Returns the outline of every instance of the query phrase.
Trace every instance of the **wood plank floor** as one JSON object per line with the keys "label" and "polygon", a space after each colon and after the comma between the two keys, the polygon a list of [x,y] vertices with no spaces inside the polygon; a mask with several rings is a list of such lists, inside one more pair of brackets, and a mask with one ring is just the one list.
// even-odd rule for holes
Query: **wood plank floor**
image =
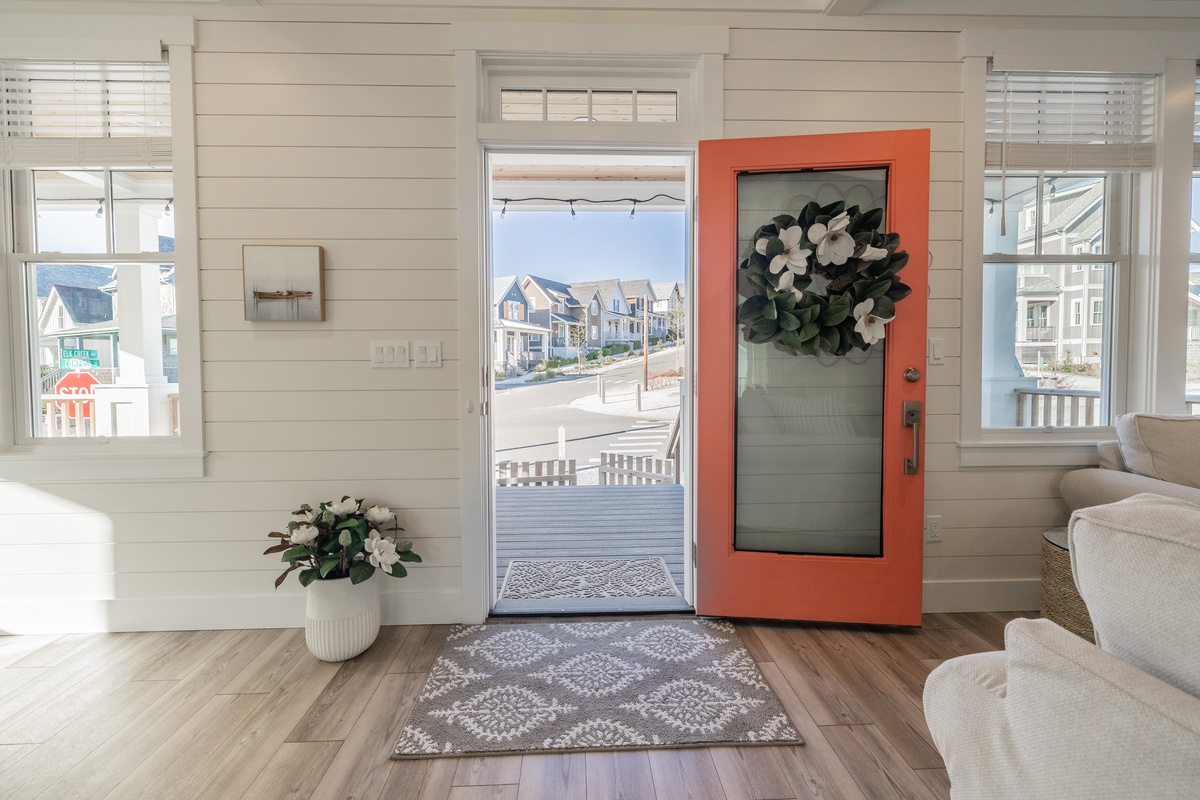
{"label": "wood plank floor", "polygon": [[927,614],[922,629],[738,621],[740,635],[808,743],[802,747],[759,747],[389,761],[388,754],[446,634],[445,626],[385,627],[370,651],[341,665],[319,662],[306,651],[302,630],[249,630],[0,637],[0,795],[9,800],[243,799],[466,800],[670,800],[692,798],[772,800],[791,798],[948,798],[948,780],[921,713],[921,691],[927,672],[948,657],[1002,647],[1003,625],[1018,613]]}

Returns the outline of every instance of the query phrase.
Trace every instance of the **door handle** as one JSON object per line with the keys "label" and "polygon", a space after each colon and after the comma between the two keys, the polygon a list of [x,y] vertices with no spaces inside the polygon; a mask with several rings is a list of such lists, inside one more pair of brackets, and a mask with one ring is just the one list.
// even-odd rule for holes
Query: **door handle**
{"label": "door handle", "polygon": [[917,474],[920,466],[919,459],[921,412],[921,401],[903,401],[902,406],[902,422],[905,427],[911,427],[913,432],[913,449],[911,458],[906,458],[904,464],[904,474]]}

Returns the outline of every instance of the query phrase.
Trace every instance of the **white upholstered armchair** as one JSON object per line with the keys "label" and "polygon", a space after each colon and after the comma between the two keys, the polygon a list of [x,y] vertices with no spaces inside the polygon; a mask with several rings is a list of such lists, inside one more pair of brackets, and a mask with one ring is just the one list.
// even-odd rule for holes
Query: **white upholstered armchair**
{"label": "white upholstered armchair", "polygon": [[1047,620],[1015,620],[1006,627],[1006,650],[951,659],[932,672],[925,686],[925,714],[935,742],[947,765],[953,800],[1155,798],[1200,798],[1200,507],[1179,500],[1143,494],[1115,503],[1075,511],[1070,522],[1071,555],[1076,582],[1093,620],[1098,644],[1094,646]]}

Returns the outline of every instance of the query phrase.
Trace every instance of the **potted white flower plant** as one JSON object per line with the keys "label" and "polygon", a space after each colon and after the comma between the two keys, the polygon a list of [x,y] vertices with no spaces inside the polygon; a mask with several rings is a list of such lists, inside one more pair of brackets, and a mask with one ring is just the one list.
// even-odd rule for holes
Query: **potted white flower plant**
{"label": "potted white flower plant", "polygon": [[282,553],[281,559],[289,565],[274,583],[277,589],[291,572],[299,570],[299,582],[308,589],[306,605],[306,643],[315,656],[325,661],[339,661],[354,657],[367,649],[379,634],[380,612],[377,591],[371,577],[379,570],[394,577],[406,577],[407,571],[401,562],[421,562],[410,541],[398,541],[393,534],[404,529],[398,526],[395,513],[385,506],[366,506],[365,501],[347,496],[338,501],[321,502],[315,510],[306,503],[294,512],[285,532],[273,531],[267,536],[281,541],[265,550],[264,554]]}

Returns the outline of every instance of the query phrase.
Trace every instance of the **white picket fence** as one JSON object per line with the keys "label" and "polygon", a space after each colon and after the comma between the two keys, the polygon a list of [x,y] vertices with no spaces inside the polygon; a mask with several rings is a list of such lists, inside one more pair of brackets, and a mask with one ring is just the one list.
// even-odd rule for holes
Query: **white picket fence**
{"label": "white picket fence", "polygon": [[497,486],[531,486],[577,485],[576,459],[560,459],[556,460],[517,462],[513,460],[496,464],[496,478]]}
{"label": "white picket fence", "polygon": [[676,462],[672,459],[657,458],[649,456],[638,456],[622,453],[602,451],[599,473],[601,485],[639,485],[644,484],[679,483],[676,467]]}

